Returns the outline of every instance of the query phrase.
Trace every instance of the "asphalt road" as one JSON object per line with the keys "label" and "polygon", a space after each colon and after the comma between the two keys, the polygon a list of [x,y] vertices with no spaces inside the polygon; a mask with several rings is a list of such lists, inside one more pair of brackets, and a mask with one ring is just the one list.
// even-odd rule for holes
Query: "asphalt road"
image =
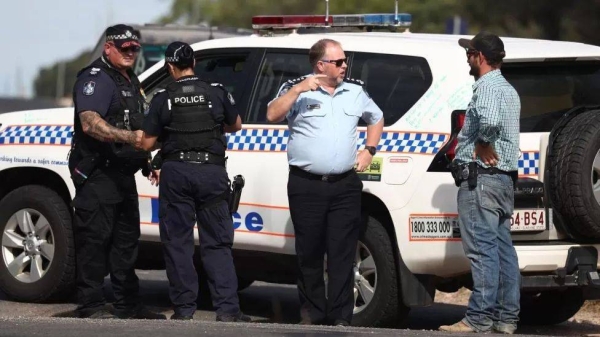
{"label": "asphalt road", "polygon": [[[134,336],[198,336],[287,336],[292,337],[315,336],[438,336],[449,335],[435,331],[441,325],[454,323],[462,318],[465,310],[464,306],[438,303],[430,307],[413,309],[410,315],[408,329],[385,329],[299,326],[295,324],[299,319],[299,304],[295,286],[287,286],[257,282],[239,294],[242,310],[253,318],[254,323],[227,323],[215,322],[215,315],[210,304],[201,306],[194,316],[195,320],[190,322],[131,320],[91,320],[74,318],[75,303],[52,303],[36,304],[7,301],[5,296],[0,293],[0,336],[59,336],[63,337],[76,336],[111,336],[115,335]],[[164,271],[138,271],[143,301],[152,309],[164,313],[168,317],[173,313],[168,296],[168,284]],[[554,327],[520,327],[519,334],[525,336],[579,336],[600,332],[600,326],[571,323],[567,323]],[[112,301],[112,292],[107,278],[105,289],[108,301]]]}

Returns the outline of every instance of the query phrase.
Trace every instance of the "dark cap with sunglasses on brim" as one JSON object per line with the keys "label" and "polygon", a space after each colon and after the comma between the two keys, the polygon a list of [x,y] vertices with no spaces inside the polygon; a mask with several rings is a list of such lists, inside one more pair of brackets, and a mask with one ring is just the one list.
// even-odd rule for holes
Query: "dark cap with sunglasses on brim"
{"label": "dark cap with sunglasses on brim", "polygon": [[484,31],[479,33],[471,39],[465,39],[463,38],[458,40],[459,45],[464,48],[468,51],[473,50],[481,52],[488,60],[497,62],[501,62],[505,55],[504,45],[501,39],[496,35],[489,32]]}
{"label": "dark cap with sunglasses on brim", "polygon": [[113,42],[117,48],[122,49],[133,47],[134,50],[140,48],[139,35],[136,30],[135,30],[130,26],[122,24],[117,24],[106,29],[106,42]]}
{"label": "dark cap with sunglasses on brim", "polygon": [[191,67],[193,66],[194,58],[194,52],[190,45],[186,43],[180,41],[176,41],[169,44],[165,52],[165,62],[172,64],[180,68]]}

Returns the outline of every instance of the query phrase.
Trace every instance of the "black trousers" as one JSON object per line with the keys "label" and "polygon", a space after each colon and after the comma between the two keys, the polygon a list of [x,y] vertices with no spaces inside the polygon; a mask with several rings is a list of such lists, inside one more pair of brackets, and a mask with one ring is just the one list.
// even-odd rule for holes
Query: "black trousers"
{"label": "black trousers", "polygon": [[76,194],[72,204],[75,210],[73,227],[76,255],[78,312],[82,317],[87,316],[101,308],[106,303],[103,291],[104,276],[109,272],[115,299],[113,305],[116,311],[133,309],[139,302],[138,291],[138,280],[134,268],[138,252],[138,242],[140,235],[140,220],[138,195],[134,174],[126,175],[118,172],[96,169],[81,186],[76,185]]}
{"label": "black trousers", "polygon": [[159,212],[161,240],[163,244],[167,275],[170,283],[169,292],[175,313],[182,315],[193,315],[197,308],[196,303],[198,292],[198,277],[193,260],[195,246],[193,233],[196,222],[198,226],[201,258],[217,316],[235,315],[240,312],[237,292],[238,282],[231,251],[234,237],[233,221],[226,201],[222,200],[202,209],[205,203],[221,195],[228,186],[228,177],[224,167],[210,164],[199,164],[169,161],[162,165],[159,189]]}
{"label": "black trousers", "polygon": [[[291,216],[295,232],[295,245],[299,269],[298,289],[301,305],[302,321],[314,324],[333,324],[340,320],[350,323],[353,315],[354,303],[353,289],[354,285],[353,269],[360,227],[362,182],[354,171],[340,181],[330,182],[313,179],[297,175],[291,170],[288,182],[288,194]],[[327,268],[328,282],[326,295],[324,280],[324,253],[327,253]]]}

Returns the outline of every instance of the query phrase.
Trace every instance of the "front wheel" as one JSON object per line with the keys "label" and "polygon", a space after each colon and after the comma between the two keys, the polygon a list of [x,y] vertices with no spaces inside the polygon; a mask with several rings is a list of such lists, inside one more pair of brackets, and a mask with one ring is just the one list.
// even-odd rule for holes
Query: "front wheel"
{"label": "front wheel", "polygon": [[0,288],[12,300],[37,302],[60,296],[73,285],[75,278],[75,262],[74,245],[71,224],[71,216],[66,204],[57,193],[45,187],[36,185],[31,185],[18,188],[6,195],[0,202],[0,229],[1,243],[0,278]]}
{"label": "front wheel", "polygon": [[354,276],[354,307],[352,325],[359,326],[394,327],[405,320],[410,309],[405,306],[401,299],[397,271],[397,264],[395,260],[390,237],[381,223],[376,219],[369,216],[364,227],[361,231],[355,257]]}

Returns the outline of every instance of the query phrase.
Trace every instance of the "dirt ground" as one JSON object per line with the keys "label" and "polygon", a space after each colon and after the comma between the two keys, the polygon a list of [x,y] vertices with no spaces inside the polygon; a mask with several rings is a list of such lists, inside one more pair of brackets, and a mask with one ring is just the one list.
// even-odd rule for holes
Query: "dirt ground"
{"label": "dirt ground", "polygon": [[[547,334],[557,336],[596,336],[600,337],[600,300],[586,301],[584,305],[577,314],[568,321],[558,325],[543,327],[532,326],[520,327],[516,333],[539,334]],[[465,288],[463,288],[454,293],[450,293],[436,292],[435,302],[466,306],[470,295],[471,291]]]}

